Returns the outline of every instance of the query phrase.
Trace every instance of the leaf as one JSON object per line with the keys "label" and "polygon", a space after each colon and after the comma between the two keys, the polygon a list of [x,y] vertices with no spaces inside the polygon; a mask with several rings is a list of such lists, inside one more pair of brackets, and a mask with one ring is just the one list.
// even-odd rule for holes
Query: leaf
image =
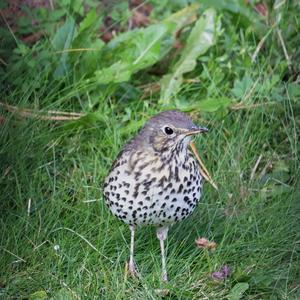
{"label": "leaf", "polygon": [[[52,41],[53,48],[57,51],[60,51],[65,50],[70,48],[71,43],[73,40],[75,33],[75,22],[73,18],[69,17],[66,21],[64,25],[58,30],[54,37]],[[63,52],[58,63],[58,65],[55,71],[54,72],[54,77],[58,78],[63,76],[63,75],[67,74],[68,70],[68,64],[67,66],[68,58],[68,52]]]}
{"label": "leaf", "polygon": [[234,86],[232,90],[233,95],[237,98],[241,98],[246,95],[246,93],[250,90],[253,85],[253,80],[247,75],[246,75],[241,79],[243,80],[236,79],[234,83]]}
{"label": "leaf", "polygon": [[300,87],[299,83],[293,82],[292,82],[288,84],[287,87],[289,95],[289,97],[294,98],[300,97]]}
{"label": "leaf", "polygon": [[79,34],[83,31],[91,27],[99,18],[95,9],[93,9],[89,11],[86,16],[80,24],[79,27]]}
{"label": "leaf", "polygon": [[241,299],[241,298],[245,292],[246,291],[249,289],[249,284],[245,282],[239,282],[241,283],[237,283],[230,291],[230,292],[227,297],[228,300],[237,300]]}
{"label": "leaf", "polygon": [[89,12],[80,24],[79,26],[78,33],[74,38],[70,48],[74,51],[70,51],[68,55],[68,63],[76,68],[72,69],[74,72],[75,78],[78,80],[83,77],[89,77],[93,76],[94,72],[101,66],[101,51],[105,44],[98,36],[98,32],[100,25],[101,21],[101,17],[98,16],[95,9],[89,10]]}
{"label": "leaf", "polygon": [[49,22],[58,22],[66,13],[67,12],[63,9],[61,9],[55,8],[57,9],[48,11],[49,14],[47,18]]}
{"label": "leaf", "polygon": [[195,3],[191,5],[190,5],[168,17],[164,22],[164,23],[169,24],[173,24],[173,34],[176,34],[182,27],[195,21],[196,21],[197,17],[196,12],[197,12],[199,8],[199,4]]}
{"label": "leaf", "polygon": [[183,74],[191,71],[195,68],[196,64],[196,60],[200,55],[205,53],[216,41],[217,24],[216,19],[216,14],[214,9],[209,9],[204,12],[202,17],[197,21],[188,38],[184,49],[179,60],[172,69],[172,73],[166,75],[162,78],[161,83],[161,102],[166,105],[168,105],[172,96],[176,95],[179,90],[183,80]]}
{"label": "leaf", "polygon": [[52,40],[52,44],[54,48],[56,51],[61,50],[67,49],[71,43],[72,40],[74,35],[75,29],[75,22],[73,18],[71,17],[69,17],[65,22],[63,26],[59,28]]}
{"label": "leaf", "polygon": [[130,122],[128,125],[120,127],[119,129],[120,135],[126,135],[126,136],[131,133],[135,132],[140,128],[142,127],[145,122],[145,120],[141,119],[141,120],[133,122]]}
{"label": "leaf", "polygon": [[177,108],[184,111],[188,111],[195,110],[203,112],[214,112],[223,109],[225,109],[230,106],[230,105],[233,101],[228,98],[224,97],[222,98],[208,98],[192,104],[187,103],[181,104],[177,100],[176,104]]}
{"label": "leaf", "polygon": [[29,300],[44,300],[48,299],[47,293],[43,290],[39,290],[41,291],[37,291],[29,295]]}
{"label": "leaf", "polygon": [[[87,75],[88,77],[93,75],[96,69],[98,69],[101,65],[101,51],[104,46],[105,46],[104,42],[100,39],[97,39],[93,42],[88,43],[88,48],[91,48],[81,52],[70,53],[70,58],[72,62],[76,62],[76,60],[79,62],[76,71],[75,76],[80,80],[83,76]],[[76,55],[73,54],[78,54]]]}
{"label": "leaf", "polygon": [[131,65],[128,63],[119,61],[115,63],[111,66],[107,68],[105,68],[95,72],[95,75],[97,83],[101,84],[116,83],[127,81],[130,79],[132,72],[132,68],[130,71]]}
{"label": "leaf", "polygon": [[[132,74],[157,62],[161,57],[160,49],[161,41],[167,32],[167,26],[163,24],[149,26],[147,29],[133,31],[123,35],[117,39],[108,44],[108,49],[112,50],[109,56],[114,56],[114,59],[119,59],[110,66],[102,69],[95,72],[96,81],[101,84],[107,84],[111,82],[118,83],[129,80]],[[106,59],[110,60],[109,57]]]}
{"label": "leaf", "polygon": [[224,97],[225,98],[210,98],[200,101],[197,105],[197,109],[204,112],[213,112],[218,111],[218,110],[227,108],[232,102],[232,100]]}
{"label": "leaf", "polygon": [[234,13],[238,13],[246,17],[250,18],[254,15],[251,10],[251,7],[242,0],[225,0],[221,1],[217,0],[203,0],[203,3],[212,7],[217,8],[215,9],[227,10]]}
{"label": "leaf", "polygon": [[225,0],[221,1],[217,0],[202,0],[201,2],[204,6],[213,7],[219,11],[227,11],[233,14],[233,16],[237,14],[237,19],[240,24],[249,29],[252,25],[257,35],[263,35],[266,31],[267,28],[261,20],[262,19],[259,14],[255,13],[255,11],[249,2],[242,0]]}
{"label": "leaf", "polygon": [[70,291],[66,289],[63,288],[61,289],[56,292],[55,293],[53,297],[53,299],[51,296],[50,300],[73,300],[78,299],[78,296],[74,293],[73,293]]}
{"label": "leaf", "polygon": [[193,5],[172,15],[165,20],[158,24],[151,25],[146,28],[141,28],[126,32],[121,34],[109,42],[103,50],[104,54],[102,59],[104,67],[99,70],[95,71],[95,79],[99,84],[118,83],[129,80],[133,74],[140,70],[150,66],[158,62],[172,47],[176,32],[195,17],[199,6],[197,5]]}
{"label": "leaf", "polygon": [[97,35],[97,32],[99,28],[101,21],[101,17],[98,16],[95,9],[94,9],[90,11],[89,12],[80,24],[79,27],[77,36],[74,39],[72,43],[72,48],[90,48],[90,44],[94,41],[99,39]]}

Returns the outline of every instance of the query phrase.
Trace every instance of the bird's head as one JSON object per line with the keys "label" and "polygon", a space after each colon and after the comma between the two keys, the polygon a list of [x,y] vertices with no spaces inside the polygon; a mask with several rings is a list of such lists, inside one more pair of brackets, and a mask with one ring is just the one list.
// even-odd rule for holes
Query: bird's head
{"label": "bird's head", "polygon": [[193,136],[197,134],[203,133],[208,131],[208,128],[200,127],[194,124],[189,116],[182,112],[174,110],[165,111],[152,117],[145,125],[140,132],[139,136],[142,143],[148,147],[152,148],[156,152],[161,152],[159,153],[169,152],[176,148],[179,151],[186,150],[188,144]]}

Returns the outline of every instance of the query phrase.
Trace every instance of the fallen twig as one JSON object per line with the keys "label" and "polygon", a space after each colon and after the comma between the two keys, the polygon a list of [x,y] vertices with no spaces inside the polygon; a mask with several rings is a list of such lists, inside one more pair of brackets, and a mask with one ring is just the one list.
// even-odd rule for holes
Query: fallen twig
{"label": "fallen twig", "polygon": [[23,42],[28,44],[32,44],[38,41],[45,33],[44,31],[40,31],[33,33],[25,37],[21,38]]}
{"label": "fallen twig", "polygon": [[23,262],[26,262],[26,260],[15,254],[8,250],[4,248],[2,248],[2,250],[10,254],[15,257],[19,260]]}
{"label": "fallen twig", "polygon": [[218,188],[216,184],[214,182],[205,166],[200,157],[196,148],[195,144],[192,142],[190,142],[190,146],[200,165],[200,173],[217,191],[218,189]]}
{"label": "fallen twig", "polygon": [[251,172],[250,179],[250,181],[252,181],[254,177],[259,164],[262,158],[262,155],[260,154]]}
{"label": "fallen twig", "polygon": [[0,101],[0,106],[1,106],[6,110],[17,114],[22,117],[29,118],[39,119],[44,120],[54,120],[59,121],[74,120],[78,119],[83,116],[85,116],[86,115],[82,113],[72,112],[52,111],[54,110],[46,111],[38,111],[36,112],[30,109],[23,109],[1,102]]}
{"label": "fallen twig", "polygon": [[257,46],[251,58],[252,63],[254,63],[258,54],[263,46],[267,38],[273,30],[274,28],[274,27],[273,25],[271,29],[270,27],[270,29],[266,34],[260,41]]}
{"label": "fallen twig", "polygon": [[70,48],[72,49],[67,49],[55,51],[54,53],[57,54],[67,53],[72,52],[76,52],[91,51],[96,51],[100,49],[92,48]]}
{"label": "fallen twig", "polygon": [[267,105],[273,105],[277,103],[275,102],[268,102],[264,103],[258,103],[254,104],[246,105],[242,103],[239,103],[231,105],[229,108],[233,110],[248,109],[256,108],[259,107]]}
{"label": "fallen twig", "polygon": [[282,47],[283,49],[284,54],[286,59],[289,70],[291,71],[291,60],[289,55],[287,51],[283,37],[281,33],[281,31],[278,27],[277,30],[276,30]]}
{"label": "fallen twig", "polygon": [[71,112],[66,112],[54,110],[50,110],[46,112],[49,114],[62,115],[72,116],[76,116],[81,117],[85,115],[83,113]]}
{"label": "fallen twig", "polygon": [[0,58],[0,63],[1,63],[6,66],[8,65],[4,60]]}

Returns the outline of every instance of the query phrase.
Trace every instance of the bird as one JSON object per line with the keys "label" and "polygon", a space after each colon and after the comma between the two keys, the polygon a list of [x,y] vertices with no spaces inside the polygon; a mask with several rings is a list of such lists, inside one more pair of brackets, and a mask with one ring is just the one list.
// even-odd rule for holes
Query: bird
{"label": "bird", "polygon": [[118,155],[104,181],[103,190],[104,200],[112,214],[129,226],[131,234],[130,241],[130,252],[128,266],[128,273],[134,276],[139,275],[134,261],[134,243],[136,229],[143,226],[155,226],[156,234],[160,244],[161,254],[161,280],[164,282],[168,281],[166,262],[165,244],[170,226],[181,221],[189,216],[194,211],[202,193],[203,181],[199,164],[188,146],[194,136],[208,131],[207,127],[198,127],[187,114],[177,110],[167,110],[151,117],[140,130],[123,148]]}

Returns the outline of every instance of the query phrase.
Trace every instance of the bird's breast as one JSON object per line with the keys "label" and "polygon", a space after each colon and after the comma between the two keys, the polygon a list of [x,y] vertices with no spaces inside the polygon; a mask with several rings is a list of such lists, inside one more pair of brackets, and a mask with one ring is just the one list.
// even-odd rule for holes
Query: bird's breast
{"label": "bird's breast", "polygon": [[159,156],[140,152],[135,152],[127,159],[119,158],[119,163],[117,163],[105,180],[104,189],[105,200],[113,214],[128,224],[145,225],[158,225],[171,224],[180,221],[189,215],[195,208],[201,196],[202,178],[199,171],[199,167],[192,154],[188,152],[186,156],[182,157],[177,157],[169,161],[162,160]]}

